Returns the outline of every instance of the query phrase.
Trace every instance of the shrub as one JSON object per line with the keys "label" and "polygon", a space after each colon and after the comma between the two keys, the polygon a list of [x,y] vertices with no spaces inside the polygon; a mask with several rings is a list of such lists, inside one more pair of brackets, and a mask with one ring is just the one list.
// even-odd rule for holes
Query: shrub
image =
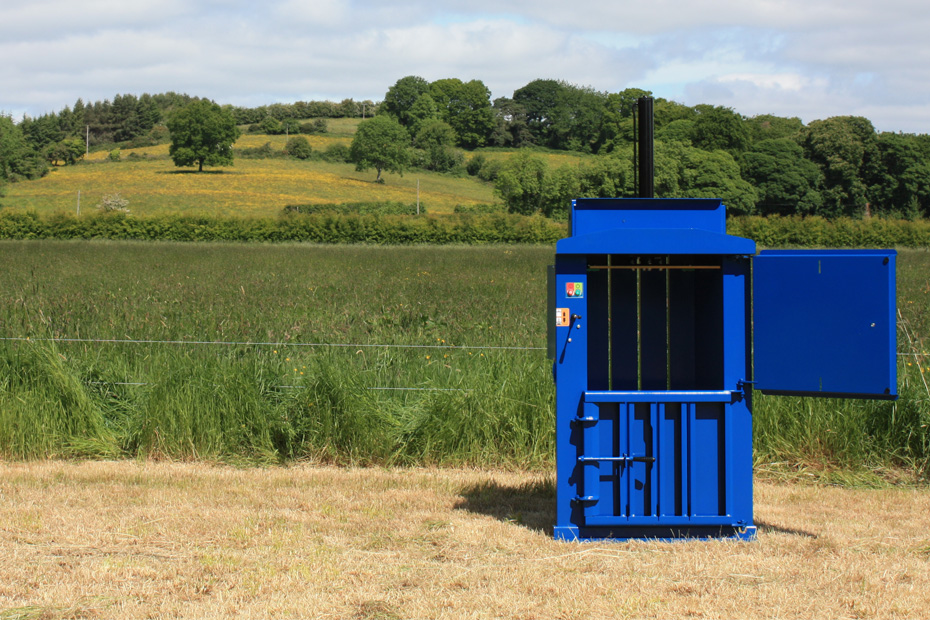
{"label": "shrub", "polygon": [[340,143],[330,145],[326,148],[323,154],[323,159],[330,162],[339,163],[344,163],[349,161],[350,154],[350,150],[347,145]]}
{"label": "shrub", "polygon": [[504,162],[502,159],[489,159],[480,153],[473,156],[467,163],[465,167],[468,174],[472,176],[476,176],[482,180],[488,182],[492,182],[496,180],[500,173]]}
{"label": "shrub", "polygon": [[459,214],[493,214],[506,213],[506,206],[500,203],[481,203],[479,204],[459,204],[454,206],[454,213]]}
{"label": "shrub", "polygon": [[285,153],[295,158],[303,160],[307,159],[311,156],[312,150],[310,143],[304,136],[298,136],[289,139],[285,147]]}
{"label": "shrub", "polygon": [[272,149],[270,142],[267,142],[260,147],[248,147],[234,150],[235,156],[247,159],[265,159],[274,157],[280,155]]}
{"label": "shrub", "polygon": [[112,194],[108,194],[103,196],[100,204],[97,205],[97,209],[102,213],[121,213],[128,214],[129,212],[128,206],[129,200],[121,197],[119,193]]}
{"label": "shrub", "polygon": [[[307,214],[318,213],[341,214],[370,214],[393,215],[417,215],[417,205],[391,201],[382,202],[367,202],[287,205],[284,209],[284,214]],[[419,208],[420,214],[426,214],[426,206],[420,202]]]}
{"label": "shrub", "polygon": [[317,118],[312,121],[300,124],[299,127],[299,132],[303,134],[313,134],[326,133],[328,130],[327,121],[323,118]]}

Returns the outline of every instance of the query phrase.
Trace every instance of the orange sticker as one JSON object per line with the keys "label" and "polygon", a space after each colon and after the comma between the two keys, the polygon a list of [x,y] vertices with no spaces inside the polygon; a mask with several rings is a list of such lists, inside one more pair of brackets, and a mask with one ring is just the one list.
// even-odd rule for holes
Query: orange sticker
{"label": "orange sticker", "polygon": [[556,308],[556,326],[559,327],[565,326],[569,326],[569,308]]}

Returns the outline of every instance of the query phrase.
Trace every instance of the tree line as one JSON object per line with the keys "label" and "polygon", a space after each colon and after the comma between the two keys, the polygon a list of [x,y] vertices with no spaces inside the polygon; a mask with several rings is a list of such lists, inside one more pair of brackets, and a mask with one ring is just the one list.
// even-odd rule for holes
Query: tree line
{"label": "tree line", "polygon": [[[767,115],[746,117],[729,108],[702,104],[690,106],[661,98],[654,99],[656,150],[656,192],[659,197],[721,197],[734,213],[839,216],[887,215],[914,218],[930,215],[930,136],[876,131],[869,119],[856,116],[833,117],[804,124],[800,119]],[[411,146],[428,153],[419,157],[431,168],[453,167],[462,160],[449,153],[450,146],[468,150],[483,146],[512,148],[533,147],[598,155],[578,164],[553,168],[529,149],[504,162],[475,156],[468,163],[468,171],[496,184],[498,193],[512,212],[563,214],[571,197],[633,196],[633,110],[636,99],[653,94],[633,87],[613,94],[556,80],[537,79],[514,91],[513,96],[493,99],[481,80],[444,79],[431,82],[416,76],[406,76],[389,88],[378,112],[393,119],[408,132]]]}
{"label": "tree line", "polygon": [[[313,133],[325,131],[325,118],[351,117],[364,118],[348,156],[361,169],[402,172],[409,167],[456,173],[467,172],[495,185],[498,194],[511,212],[564,216],[569,199],[578,196],[633,196],[633,111],[635,100],[652,93],[632,87],[613,94],[556,80],[537,79],[514,91],[512,97],[491,98],[490,90],[479,80],[442,79],[431,82],[417,76],[405,76],[388,89],[382,101],[301,102],[246,108],[221,105],[226,121],[264,133]],[[877,131],[865,117],[841,116],[803,123],[800,119],[770,115],[746,117],[729,108],[702,104],[691,106],[657,97],[655,101],[656,191],[659,197],[721,197],[734,213],[839,216],[887,215],[914,218],[930,215],[930,136]],[[167,93],[156,95],[117,95],[113,100],[86,104],[81,100],[59,112],[15,122],[0,115],[0,182],[41,177],[50,166],[78,162],[87,145],[125,144],[128,148],[170,142],[169,119],[201,99],[182,94]],[[538,151],[546,149],[591,154],[575,164],[552,167]],[[467,158],[464,153],[482,147],[519,148],[518,156],[496,159],[478,152]],[[204,157],[192,161],[211,165]],[[313,117],[314,123],[296,122]]]}
{"label": "tree line", "polygon": [[[0,180],[31,179],[41,177],[50,165],[75,163],[88,148],[120,144],[129,149],[166,143],[170,139],[167,124],[172,114],[201,99],[190,95],[169,92],[160,94],[126,95],[117,94],[113,99],[86,103],[81,99],[59,111],[35,117],[24,116],[16,122],[8,116],[0,114]],[[377,112],[378,104],[369,100],[363,101],[345,99],[340,102],[317,101],[276,104],[251,108],[224,106],[238,125],[256,125],[270,133],[286,133],[288,121],[312,118],[318,119],[373,116]],[[303,127],[303,133],[315,133],[325,130],[325,124],[317,123]],[[301,131],[301,127],[296,127],[294,133]]]}

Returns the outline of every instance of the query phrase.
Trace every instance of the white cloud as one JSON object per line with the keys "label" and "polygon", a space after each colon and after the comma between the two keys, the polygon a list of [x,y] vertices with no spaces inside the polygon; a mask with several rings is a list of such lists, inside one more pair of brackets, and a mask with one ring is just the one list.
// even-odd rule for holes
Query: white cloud
{"label": "white cloud", "polygon": [[791,92],[799,92],[804,88],[809,86],[812,80],[802,75],[789,73],[774,74],[754,73],[737,73],[735,74],[725,75],[718,77],[718,82],[725,84],[730,83],[746,83],[757,88],[765,90],[776,89]]}
{"label": "white cloud", "polygon": [[655,0],[649,3],[535,0],[451,0],[440,3],[408,0],[387,4],[370,0],[270,0],[262,4],[241,0],[86,0],[36,0],[28,4],[1,0],[0,57],[13,60],[0,64],[0,110],[36,114],[57,110],[80,97],[89,100],[111,98],[115,93],[180,91],[241,105],[320,98],[379,99],[399,77],[482,79],[495,96],[506,96],[535,78],[553,78],[612,92],[633,85],[689,104],[710,103],[732,107],[743,114],[774,113],[811,120],[835,114],[867,114],[880,129],[930,132],[930,46],[925,33],[930,31],[930,5],[924,0],[845,0]]}

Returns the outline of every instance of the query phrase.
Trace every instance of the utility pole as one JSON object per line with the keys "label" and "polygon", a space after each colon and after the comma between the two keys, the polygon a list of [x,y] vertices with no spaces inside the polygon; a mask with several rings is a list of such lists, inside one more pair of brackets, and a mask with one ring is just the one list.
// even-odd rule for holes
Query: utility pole
{"label": "utility pole", "polygon": [[417,182],[417,215],[420,215],[420,181],[418,177]]}

